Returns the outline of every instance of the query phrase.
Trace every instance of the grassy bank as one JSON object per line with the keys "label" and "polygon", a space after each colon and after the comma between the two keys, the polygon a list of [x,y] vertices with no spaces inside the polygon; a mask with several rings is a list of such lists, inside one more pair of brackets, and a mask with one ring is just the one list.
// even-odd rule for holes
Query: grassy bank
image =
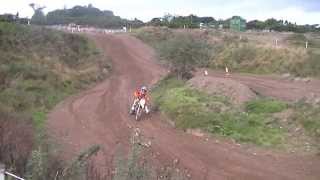
{"label": "grassy bank", "polygon": [[255,100],[247,103],[244,108],[235,107],[229,102],[228,98],[219,96],[212,96],[186,86],[183,81],[178,80],[174,78],[167,78],[160,82],[155,88],[152,93],[156,106],[173,120],[177,128],[185,129],[201,129],[207,132],[218,135],[232,138],[240,142],[251,143],[267,147],[281,146],[286,138],[286,133],[274,119],[273,114],[288,109],[286,104],[275,100],[261,99]]}
{"label": "grassy bank", "polygon": [[[289,73],[295,76],[306,76],[319,77],[320,59],[320,39],[317,35],[311,34],[307,35],[299,34],[294,34],[290,35],[281,41],[281,46],[277,48],[271,43],[272,39],[265,43],[263,35],[247,34],[241,34],[242,38],[240,39],[240,34],[235,33],[214,31],[178,30],[174,30],[166,28],[144,28],[135,31],[134,35],[140,39],[154,47],[158,53],[161,59],[165,59],[168,64],[175,62],[175,57],[172,58],[171,52],[182,52],[178,54],[185,59],[185,63],[194,67],[202,66],[211,68],[221,70],[228,66],[231,71],[236,72],[241,72],[261,74],[278,74]],[[189,39],[191,42],[186,49],[185,39]],[[309,48],[305,50],[305,41],[309,41]],[[191,61],[184,57],[195,57],[198,59]],[[190,49],[194,49],[196,53],[190,54]],[[202,47],[201,50],[197,50],[197,47]],[[172,51],[167,51],[169,46]]]}
{"label": "grassy bank", "polygon": [[103,79],[110,67],[106,58],[101,55],[95,47],[93,43],[86,38],[78,35],[68,34],[38,27],[30,27],[5,23],[1,23],[0,28],[0,102],[11,111],[18,113],[28,113],[33,115],[36,124],[40,123],[45,117],[42,113],[50,109],[58,102],[67,96],[76,92],[99,80]]}
{"label": "grassy bank", "polygon": [[[0,147],[0,160],[6,164],[8,169],[22,176],[28,171],[31,179],[38,179],[49,178],[54,175],[50,174],[62,165],[54,160],[56,157],[49,152],[51,144],[46,141],[44,127],[47,112],[53,108],[56,104],[68,96],[77,92],[106,77],[110,69],[109,60],[99,52],[91,41],[85,37],[77,35],[64,33],[40,27],[26,26],[0,22],[0,114],[2,114],[0,118],[0,136],[5,138],[1,138]],[[39,163],[46,163],[48,159],[51,163],[42,165],[39,170]],[[19,132],[23,136],[14,135],[10,132]]]}

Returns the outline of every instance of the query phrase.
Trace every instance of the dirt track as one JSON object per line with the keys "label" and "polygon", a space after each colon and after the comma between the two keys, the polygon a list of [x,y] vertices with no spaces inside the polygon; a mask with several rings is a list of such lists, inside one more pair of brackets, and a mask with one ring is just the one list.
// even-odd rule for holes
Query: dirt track
{"label": "dirt track", "polygon": [[100,48],[113,59],[113,71],[111,77],[95,87],[76,96],[70,98],[57,106],[49,116],[48,127],[52,135],[62,146],[65,151],[65,157],[71,157],[85,148],[95,144],[100,144],[103,148],[96,159],[96,165],[103,167],[110,164],[120,144],[125,147],[129,147],[129,141],[133,126],[140,128],[142,134],[152,142],[150,151],[158,155],[154,158],[155,164],[171,164],[174,159],[179,159],[179,168],[189,169],[193,180],[204,180],[243,179],[247,180],[254,179],[295,179],[320,180],[320,158],[316,156],[297,156],[274,153],[262,150],[256,151],[256,155],[231,143],[217,142],[213,137],[207,141],[203,138],[193,136],[176,130],[162,120],[162,116],[154,113],[151,118],[136,123],[128,114],[129,100],[133,90],[141,84],[149,85],[156,82],[166,71],[157,64],[152,50],[137,39],[126,35],[97,35],[92,37]]}

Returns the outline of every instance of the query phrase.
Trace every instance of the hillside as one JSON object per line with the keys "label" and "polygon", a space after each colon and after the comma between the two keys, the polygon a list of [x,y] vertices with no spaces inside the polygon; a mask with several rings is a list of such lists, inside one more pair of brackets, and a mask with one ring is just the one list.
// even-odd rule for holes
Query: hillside
{"label": "hillside", "polygon": [[[105,78],[108,74],[110,67],[107,57],[103,56],[96,48],[94,44],[87,38],[79,35],[67,34],[43,28],[37,27],[18,25],[1,22],[0,25],[0,161],[5,163],[11,171],[25,177],[27,172],[32,179],[41,179],[50,177],[50,166],[59,160],[47,160],[54,157],[47,149],[50,144],[45,138],[46,134],[44,127],[47,112],[52,108],[60,101],[66,97],[88,87],[92,84]],[[40,163],[43,164],[40,170],[36,165]]]}
{"label": "hillside", "polygon": [[[132,20],[123,19],[119,16],[115,16],[113,12],[108,10],[101,10],[92,6],[91,4],[87,6],[76,6],[72,8],[68,9],[60,9],[49,12],[44,18],[36,14],[40,13],[36,13],[32,18],[32,22],[36,24],[57,25],[74,23],[80,25],[85,25],[98,27],[103,28],[118,28],[129,25],[133,27],[141,27],[144,23],[138,19]],[[45,19],[42,21],[39,19]],[[36,11],[37,12],[40,10]]]}
{"label": "hillside", "polygon": [[[205,67],[218,70],[223,70],[227,66],[231,71],[236,72],[263,74],[282,74],[289,73],[294,76],[305,77],[319,77],[320,60],[318,60],[320,56],[320,47],[319,34],[315,33],[311,34],[289,33],[259,33],[243,32],[245,33],[236,32],[213,30],[208,30],[204,31],[198,30],[177,30],[166,28],[147,27],[136,30],[135,35],[155,48],[162,59],[168,60],[174,57],[179,57],[175,53],[183,48],[188,53],[181,52],[182,56],[193,58],[189,63],[190,67]],[[308,49],[304,48],[307,40],[309,44]],[[279,42],[276,47],[276,40]]]}

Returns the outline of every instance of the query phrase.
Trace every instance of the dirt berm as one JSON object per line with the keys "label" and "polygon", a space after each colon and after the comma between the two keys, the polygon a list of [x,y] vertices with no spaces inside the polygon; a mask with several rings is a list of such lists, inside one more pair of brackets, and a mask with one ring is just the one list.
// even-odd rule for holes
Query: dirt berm
{"label": "dirt berm", "polygon": [[210,94],[219,96],[223,96],[228,97],[233,104],[240,105],[251,100],[256,98],[256,94],[251,91],[247,86],[228,78],[222,78],[210,76],[196,76],[187,82],[192,87],[202,90]]}

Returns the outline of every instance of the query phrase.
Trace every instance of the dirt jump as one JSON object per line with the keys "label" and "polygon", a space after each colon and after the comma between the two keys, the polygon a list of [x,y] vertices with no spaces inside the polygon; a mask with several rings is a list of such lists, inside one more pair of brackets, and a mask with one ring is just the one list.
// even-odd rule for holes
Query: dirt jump
{"label": "dirt jump", "polygon": [[320,157],[316,155],[300,155],[280,153],[276,153],[270,150],[256,150],[254,153],[230,142],[221,142],[214,138],[208,138],[198,137],[178,130],[169,125],[163,116],[157,113],[153,113],[149,117],[137,122],[128,112],[134,89],[143,84],[150,86],[165,75],[167,71],[158,64],[152,49],[132,36],[126,35],[90,35],[100,49],[112,59],[112,75],[103,82],[84,92],[69,98],[58,105],[49,115],[47,123],[48,129],[53,138],[60,144],[66,158],[71,158],[83,150],[95,144],[99,144],[102,148],[95,159],[94,164],[101,171],[108,174],[111,168],[112,162],[120,146],[129,147],[133,128],[139,128],[141,134],[151,142],[149,149],[151,161],[160,168],[172,164],[176,159],[177,167],[189,174],[191,179],[198,180],[211,180],[238,179],[249,180],[253,179],[278,180],[320,180]]}

